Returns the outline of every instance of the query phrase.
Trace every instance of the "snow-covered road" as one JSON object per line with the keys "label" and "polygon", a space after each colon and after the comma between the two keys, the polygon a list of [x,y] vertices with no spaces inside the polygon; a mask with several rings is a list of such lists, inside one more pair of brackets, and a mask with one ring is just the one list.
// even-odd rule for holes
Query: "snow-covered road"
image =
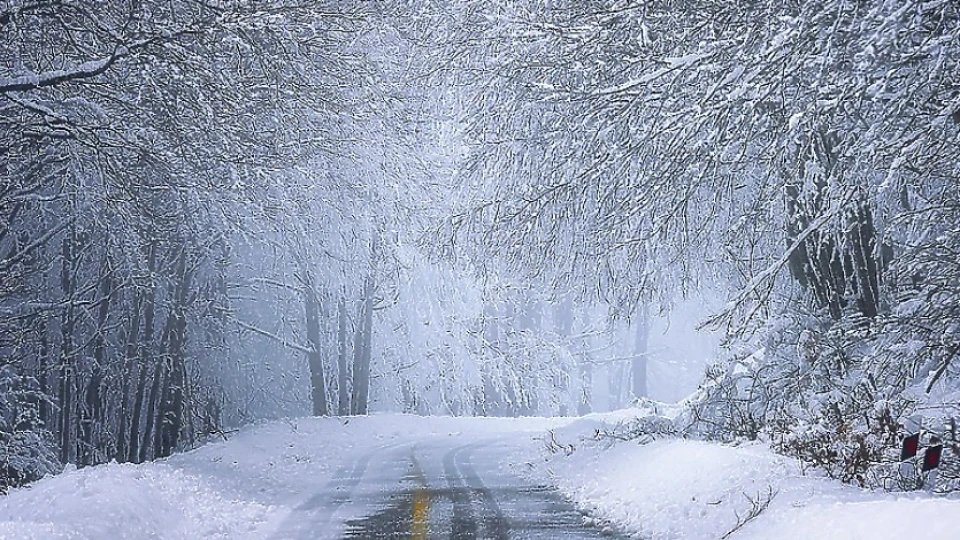
{"label": "snow-covered road", "polygon": [[583,516],[553,488],[534,484],[517,473],[515,460],[529,445],[514,436],[485,438],[462,434],[446,437],[429,436],[421,440],[382,447],[358,456],[340,468],[324,488],[288,515],[271,538],[279,540],[353,538],[362,539],[391,538],[448,538],[452,540],[485,539],[493,540],[555,538],[585,539],[605,537],[600,530],[585,526]]}

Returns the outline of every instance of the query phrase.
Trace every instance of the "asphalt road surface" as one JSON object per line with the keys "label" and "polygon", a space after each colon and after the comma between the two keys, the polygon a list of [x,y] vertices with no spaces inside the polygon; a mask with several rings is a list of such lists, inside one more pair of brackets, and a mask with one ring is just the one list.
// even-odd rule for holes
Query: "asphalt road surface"
{"label": "asphalt road surface", "polygon": [[355,458],[350,465],[340,469],[325,489],[313,496],[293,512],[280,527],[272,540],[331,539],[403,539],[416,540],[439,539],[459,540],[556,539],[608,539],[621,537],[585,525],[583,516],[554,490],[533,484],[516,473],[516,466],[510,466],[511,448],[507,440],[464,441],[450,440],[431,440],[419,443],[386,447]]}

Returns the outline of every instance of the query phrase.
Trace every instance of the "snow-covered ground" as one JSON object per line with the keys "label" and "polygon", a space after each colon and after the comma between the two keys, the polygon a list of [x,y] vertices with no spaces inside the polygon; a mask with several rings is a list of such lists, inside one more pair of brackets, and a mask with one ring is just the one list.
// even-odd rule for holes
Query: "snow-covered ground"
{"label": "snow-covered ground", "polygon": [[[734,538],[897,538],[960,539],[960,499],[917,494],[891,494],[867,492],[812,475],[803,476],[798,465],[758,445],[731,447],[693,441],[663,440],[641,445],[631,441],[602,445],[591,439],[596,428],[632,414],[627,412],[576,419],[527,419],[429,418],[389,415],[347,419],[303,419],[252,426],[224,441],[159,462],[140,465],[110,465],[70,471],[0,497],[0,538],[21,539],[37,538],[132,539],[271,538],[292,512],[331,480],[336,470],[362,454],[376,449],[440,438],[470,440],[493,436],[513,441],[518,449],[513,465],[537,483],[554,484],[602,525],[607,525],[648,538],[719,538],[734,528],[751,507],[751,501],[773,496],[768,508],[729,537]],[[553,453],[545,452],[548,429],[558,443],[573,446]]]}
{"label": "snow-covered ground", "polygon": [[750,515],[754,504],[769,500],[769,507],[727,537],[738,539],[899,539],[903,538],[960,539],[960,497],[944,497],[921,493],[897,494],[866,491],[825,478],[808,469],[804,475],[798,462],[772,453],[766,445],[752,444],[735,447],[680,439],[661,440],[642,445],[635,442],[598,442],[594,436],[596,430],[609,428],[632,415],[628,411],[585,417],[555,431],[554,440],[561,445],[573,445],[572,449],[557,448],[555,453],[545,453],[537,463],[536,474],[556,486],[600,523],[636,533],[641,539],[713,539],[725,537]]}

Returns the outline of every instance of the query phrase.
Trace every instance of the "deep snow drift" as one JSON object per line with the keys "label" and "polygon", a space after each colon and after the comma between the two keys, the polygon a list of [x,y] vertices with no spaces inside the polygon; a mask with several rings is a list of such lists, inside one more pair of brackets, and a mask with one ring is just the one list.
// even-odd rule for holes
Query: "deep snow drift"
{"label": "deep snow drift", "polygon": [[[759,445],[732,447],[685,440],[662,440],[643,445],[628,441],[614,444],[594,440],[595,430],[632,414],[628,411],[579,419],[505,419],[422,417],[389,415],[344,419],[304,419],[253,426],[224,441],[159,462],[137,465],[108,465],[66,472],[0,498],[0,538],[18,539],[75,538],[191,539],[198,538],[269,538],[291,512],[330,480],[335,471],[365,450],[441,437],[467,442],[493,436],[514,441],[518,449],[512,467],[535,483],[553,484],[585,510],[601,526],[611,526],[649,538],[721,538],[748,514],[752,502],[774,495],[767,509],[734,533],[729,538],[900,538],[909,532],[927,538],[957,538],[960,527],[960,499],[917,494],[869,493],[800,471],[799,466]],[[356,516],[338,515],[340,523]]]}

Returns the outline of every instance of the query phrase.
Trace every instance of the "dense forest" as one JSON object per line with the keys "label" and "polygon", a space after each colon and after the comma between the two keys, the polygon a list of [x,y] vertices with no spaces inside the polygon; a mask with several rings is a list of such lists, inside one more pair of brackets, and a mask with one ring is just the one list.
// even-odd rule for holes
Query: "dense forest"
{"label": "dense forest", "polygon": [[[572,415],[667,395],[662,374],[691,370],[698,385],[676,422],[634,425],[718,440],[769,438],[779,450],[862,486],[883,484],[905,419],[918,415],[937,427],[960,414],[960,104],[960,5],[951,0],[571,0],[491,1],[5,0],[0,9],[0,488],[25,483],[70,465],[144,461],[169,455],[256,419],[298,415],[360,415],[378,411],[463,415]],[[658,358],[656,328],[682,306],[723,341],[705,369],[700,358]],[[937,431],[960,454],[956,426]]]}

